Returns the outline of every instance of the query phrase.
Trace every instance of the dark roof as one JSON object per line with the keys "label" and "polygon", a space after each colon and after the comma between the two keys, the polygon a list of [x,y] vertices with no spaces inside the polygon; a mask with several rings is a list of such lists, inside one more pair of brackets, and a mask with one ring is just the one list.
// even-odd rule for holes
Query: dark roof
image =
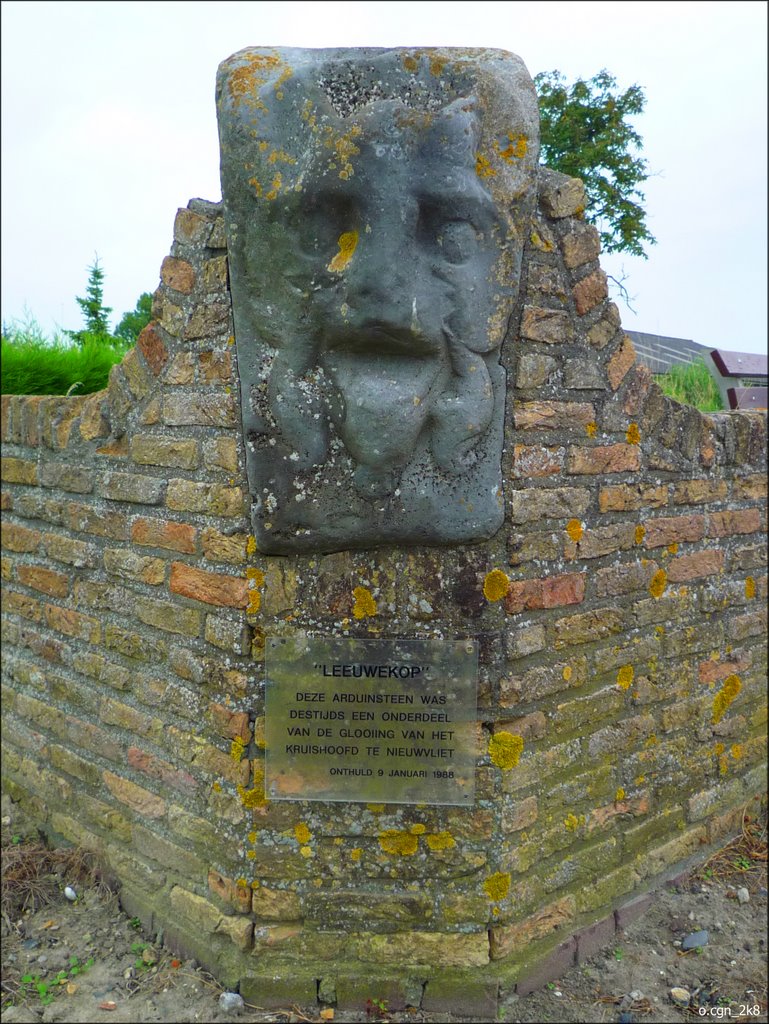
{"label": "dark roof", "polygon": [[628,330],[624,332],[630,337],[636,351],[639,362],[647,366],[654,374],[667,373],[672,365],[690,363],[710,352],[710,347],[690,340]]}

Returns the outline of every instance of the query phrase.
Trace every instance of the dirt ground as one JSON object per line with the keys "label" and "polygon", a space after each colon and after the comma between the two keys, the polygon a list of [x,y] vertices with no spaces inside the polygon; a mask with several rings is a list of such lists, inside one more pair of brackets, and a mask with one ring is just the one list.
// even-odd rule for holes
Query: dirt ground
{"label": "dirt ground", "polygon": [[[56,854],[30,842],[11,804],[3,802],[2,1022],[9,1024],[68,1022],[278,1022],[429,1022],[449,1024],[465,1018],[416,1010],[389,1012],[386,1005],[370,1005],[368,1013],[289,1006],[277,1012],[246,1006],[236,1013],[220,1009],[221,987],[193,961],[177,961],[120,910],[118,898],[88,882],[88,863],[70,852]],[[697,1019],[767,1021],[767,922],[766,831],[748,820],[740,838],[721,851],[683,885],[659,892],[650,910],[591,961],[569,971],[560,981],[528,996],[512,999],[500,1009],[497,1020],[509,1022],[677,1022]],[[705,930],[694,949],[685,953],[680,946],[689,934]],[[24,879],[24,867],[36,859],[41,870]],[[19,899],[35,897],[40,907],[21,909]],[[76,898],[68,900],[63,890],[69,883]]]}

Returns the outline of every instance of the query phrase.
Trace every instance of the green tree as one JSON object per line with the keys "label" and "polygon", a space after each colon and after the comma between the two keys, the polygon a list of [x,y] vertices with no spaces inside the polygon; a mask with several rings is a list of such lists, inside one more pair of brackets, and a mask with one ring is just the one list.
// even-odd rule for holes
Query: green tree
{"label": "green tree", "polygon": [[135,343],[138,336],[151,319],[152,295],[147,292],[141,294],[133,311],[125,313],[115,329],[115,336],[130,345]]}
{"label": "green tree", "polygon": [[78,331],[65,330],[65,333],[79,344],[83,345],[90,341],[105,342],[111,343],[113,339],[110,333],[109,324],[109,315],[113,310],[109,307],[104,306],[103,298],[104,273],[96,254],[93,264],[88,267],[89,275],[85,297],[75,297],[82,311],[85,323],[85,329]]}
{"label": "green tree", "polygon": [[634,154],[642,148],[642,139],[627,119],[643,113],[645,97],[641,86],[632,85],[624,93],[618,90],[615,78],[603,69],[590,80],[579,79],[568,86],[563,75],[555,71],[538,73],[534,79],[538,94],[541,123],[541,159],[548,167],[583,180],[588,200],[586,215],[598,227],[604,252],[624,252],[646,258],[645,246],[654,244],[656,240],[648,229],[643,204],[645,197],[639,187],[649,176],[648,166],[645,160]]}

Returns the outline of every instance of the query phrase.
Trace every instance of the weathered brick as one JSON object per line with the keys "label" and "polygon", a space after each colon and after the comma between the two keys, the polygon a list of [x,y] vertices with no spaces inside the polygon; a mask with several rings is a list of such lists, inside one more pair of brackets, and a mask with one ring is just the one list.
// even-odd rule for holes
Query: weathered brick
{"label": "weathered brick", "polygon": [[[533,561],[548,561],[560,558],[561,554],[561,535],[552,531],[546,532],[533,531],[520,534],[513,534],[508,538],[507,551],[510,564],[516,566]],[[519,513],[525,513],[522,507]]]}
{"label": "weathered brick", "polygon": [[92,492],[94,480],[92,471],[87,469],[62,463],[44,462],[41,470],[40,481],[43,487],[55,488],[69,492],[86,494]]}
{"label": "weathered brick", "polygon": [[516,387],[522,389],[535,388],[540,386],[546,382],[557,368],[558,362],[554,358],[538,353],[530,353],[524,352],[519,355],[516,367],[516,375],[515,379]]}
{"label": "weathered brick", "polygon": [[576,913],[575,897],[570,895],[559,899],[518,923],[494,928],[490,932],[490,954],[493,961],[522,953],[533,943],[556,932],[561,931],[574,920]]}
{"label": "weathered brick", "polygon": [[652,715],[642,715],[627,719],[593,733],[588,742],[588,752],[590,756],[597,759],[611,752],[624,752],[637,746],[654,732],[655,720]]}
{"label": "weathered brick", "polygon": [[162,282],[168,287],[188,296],[194,288],[196,275],[192,265],[184,260],[166,256],[161,264],[160,275]]}
{"label": "weathered brick", "polygon": [[175,354],[165,374],[164,381],[165,385],[181,386],[193,384],[195,377],[196,362],[195,353],[190,351],[182,351]]}
{"label": "weathered brick", "polygon": [[110,427],[106,414],[106,395],[103,391],[88,396],[80,417],[80,433],[82,438],[87,441],[109,437]]}
{"label": "weathered brick", "polygon": [[532,306],[524,306],[521,328],[521,336],[528,340],[550,344],[571,343],[574,339],[574,329],[569,312]]}
{"label": "weathered brick", "polygon": [[676,482],[672,488],[672,500],[674,504],[698,504],[723,501],[727,499],[728,486],[726,481],[715,479],[695,479]]}
{"label": "weathered brick", "polygon": [[714,575],[722,571],[724,566],[724,550],[704,550],[693,554],[680,556],[671,560],[667,566],[667,577],[670,582],[684,582],[701,577]]}
{"label": "weathered brick", "polygon": [[670,545],[674,543],[695,542],[703,538],[705,531],[705,520],[703,515],[689,515],[687,516],[665,517],[646,520],[644,523],[645,531],[643,544],[647,548],[653,548]]}
{"label": "weathered brick", "polygon": [[222,469],[229,473],[237,473],[239,466],[237,444],[236,439],[231,436],[222,435],[218,437],[207,439],[203,445],[203,461],[206,468],[211,469]]}
{"label": "weathered brick", "polygon": [[[208,873],[207,879],[209,892],[227,906],[239,913],[247,914],[251,912],[252,903],[252,891],[250,887],[240,884],[212,869]],[[301,918],[299,910],[299,900],[296,893],[279,890],[266,890],[260,887],[253,891],[254,897],[258,893],[262,898],[261,902],[266,910],[277,910],[277,914],[273,914],[271,920],[297,920]],[[257,917],[270,919],[270,914],[257,912]],[[289,916],[280,916],[283,910]],[[292,910],[295,916],[291,916]]]}
{"label": "weathered brick", "polygon": [[742,640],[752,636],[760,636],[766,633],[766,615],[764,610],[760,610],[749,614],[736,617],[729,622],[727,628],[727,632],[730,639],[735,640]]}
{"label": "weathered brick", "polygon": [[767,498],[767,478],[765,474],[760,473],[741,477],[737,477],[733,480],[732,487],[732,496],[734,500],[758,500]]}
{"label": "weathered brick", "polygon": [[208,259],[203,266],[202,271],[200,285],[204,291],[215,291],[225,289],[227,282],[228,265],[226,256],[220,256]]}
{"label": "weathered brick", "polygon": [[133,707],[108,697],[102,697],[99,706],[99,718],[104,724],[117,726],[131,733],[149,738],[157,742],[162,740],[165,725],[163,721]]}
{"label": "weathered brick", "polygon": [[569,177],[555,172],[551,172],[540,176],[539,191],[539,201],[542,208],[549,218],[560,219],[567,217],[581,215],[584,211],[586,203],[585,188],[581,179]]}
{"label": "weathered brick", "polygon": [[169,786],[183,793],[192,794],[197,790],[197,783],[193,776],[187,772],[174,766],[151,753],[134,746],[130,746],[127,751],[127,761],[130,767],[162,783],[164,787]]}
{"label": "weathered brick", "polygon": [[153,465],[186,469],[194,469],[198,463],[198,449],[196,441],[187,439],[179,439],[162,435],[147,434],[133,436],[130,443],[130,454],[134,462],[145,465]]}
{"label": "weathered brick", "polygon": [[525,610],[542,609],[577,604],[584,600],[585,586],[585,574],[574,573],[557,576],[550,576],[542,579],[515,581],[511,582],[507,594],[504,599],[504,606],[507,613],[512,614]]}
{"label": "weathered brick", "polygon": [[519,675],[504,677],[500,680],[500,703],[503,707],[525,702],[534,702],[571,687],[580,686],[587,679],[587,662],[584,657],[578,656],[563,662],[545,666],[535,666]]}
{"label": "weathered brick", "polygon": [[43,615],[43,609],[38,600],[33,597],[23,594],[11,591],[5,591],[3,597],[3,611],[8,614],[14,614],[33,621],[38,622],[42,621]]}
{"label": "weathered brick", "polygon": [[571,538],[567,537],[564,542],[564,556],[567,560],[596,558],[619,551],[634,548],[636,541],[636,527],[631,523],[621,523],[608,526],[589,529],[583,533],[579,541],[575,543]]}
{"label": "weathered brick", "polygon": [[201,540],[205,558],[211,561],[221,561],[233,564],[241,564],[245,562],[246,558],[247,535],[241,532],[228,535],[222,533],[210,526],[201,532]]}
{"label": "weathered brick", "polygon": [[701,662],[698,668],[698,677],[700,682],[709,685],[719,682],[733,674],[741,674],[749,668],[752,661],[752,655],[748,652],[724,661],[711,659]]}
{"label": "weathered brick", "polygon": [[623,623],[622,613],[618,610],[613,608],[602,608],[560,619],[554,623],[555,639],[555,647],[559,649],[572,644],[581,644],[601,639],[621,631]]}
{"label": "weathered brick", "polygon": [[166,503],[169,508],[177,511],[206,513],[217,516],[230,517],[242,515],[244,502],[242,490],[237,487],[227,487],[216,484],[201,483],[180,479],[169,480]]}
{"label": "weathered brick", "polygon": [[587,424],[595,421],[596,415],[593,404],[587,403],[548,401],[517,403],[514,409],[515,428],[521,430],[553,429],[566,430],[584,429]]}
{"label": "weathered brick", "polygon": [[734,570],[744,570],[762,567],[767,564],[767,548],[765,544],[759,544],[734,548],[731,554],[731,568]]}
{"label": "weathered brick", "polygon": [[640,468],[640,458],[638,446],[621,443],[607,446],[589,447],[571,447],[568,454],[567,471],[572,474],[607,474],[619,472],[634,472]]}
{"label": "weathered brick", "polygon": [[221,736],[232,739],[239,737],[246,742],[250,742],[251,736],[248,712],[241,711],[233,712],[222,704],[211,703],[207,711],[213,728]]}
{"label": "weathered brick", "polygon": [[108,770],[104,770],[102,776],[106,786],[117,800],[143,816],[155,819],[163,817],[166,811],[166,802],[155,794],[120,776]]}
{"label": "weathered brick", "polygon": [[76,503],[69,503],[66,507],[66,522],[70,529],[92,535],[109,538],[113,540],[125,540],[128,535],[128,519],[124,514],[111,509],[97,508]]}
{"label": "weathered brick", "polygon": [[153,505],[157,505],[162,502],[166,484],[163,479],[135,474],[111,472],[104,474],[98,488],[99,495],[110,500]]}
{"label": "weathered brick", "polygon": [[213,338],[217,336],[225,336],[231,334],[230,311],[229,303],[222,303],[216,302],[197,307],[190,318],[184,331],[184,340],[194,340],[202,338]]}
{"label": "weathered brick", "polygon": [[1,457],[0,462],[0,475],[4,483],[31,485],[38,485],[38,467],[36,461],[10,457]]}
{"label": "weathered brick", "polygon": [[586,488],[528,488],[514,491],[512,495],[511,519],[516,523],[523,524],[551,518],[558,519],[569,519],[580,515],[586,511],[590,502],[590,491]]}
{"label": "weathered brick", "polygon": [[180,208],[177,212],[174,224],[174,240],[185,244],[196,243],[204,243],[208,241],[212,228],[210,220],[198,213],[186,208]]}
{"label": "weathered brick", "polygon": [[17,569],[17,577],[20,583],[53,597],[65,597],[69,591],[69,578],[63,574],[39,565],[19,565]]}
{"label": "weathered brick", "polygon": [[202,625],[201,613],[194,609],[184,607],[178,604],[146,598],[136,599],[134,607],[135,614],[142,622],[168,632],[191,636],[198,636]]}
{"label": "weathered brick", "polygon": [[90,643],[97,644],[101,642],[101,626],[98,620],[92,617],[84,615],[72,609],[49,604],[44,609],[46,623],[49,627],[67,635],[82,639]]}
{"label": "weathered brick", "polygon": [[26,527],[12,523],[3,523],[0,532],[2,547],[10,551],[21,553],[33,553],[38,551],[41,547],[43,536],[40,531],[30,529]]}
{"label": "weathered brick", "polygon": [[233,396],[217,394],[210,395],[193,393],[191,394],[169,394],[164,397],[162,417],[164,423],[171,426],[198,425],[204,426],[235,427],[237,420]]}
{"label": "weathered brick", "polygon": [[105,549],[104,554],[104,565],[107,572],[125,579],[137,580],[152,585],[158,585],[165,581],[166,564],[162,559],[142,556],[128,549]]}
{"label": "weathered brick", "polygon": [[599,494],[599,508],[601,512],[616,511],[636,511],[641,509],[661,507],[668,504],[668,485],[657,485],[638,483],[601,487]]}
{"label": "weathered brick", "polygon": [[199,375],[202,382],[210,383],[229,382],[232,377],[231,355],[229,350],[209,350],[199,353],[198,360]]}
{"label": "weathered brick", "polygon": [[187,554],[194,554],[196,549],[196,540],[197,530],[191,525],[184,523],[176,523],[158,519],[137,518],[133,522],[131,528],[131,540],[135,545],[161,548]]}
{"label": "weathered brick", "polygon": [[504,805],[502,815],[502,828],[505,833],[515,832],[529,827],[535,823],[538,817],[538,802],[536,796],[530,796],[521,800]]}
{"label": "weathered brick", "polygon": [[98,564],[98,551],[94,546],[84,542],[76,540],[66,535],[48,533],[44,537],[45,551],[49,557],[77,568],[94,567]]}
{"label": "weathered brick", "polygon": [[247,624],[239,620],[232,620],[209,614],[206,618],[205,627],[205,639],[218,648],[238,654],[248,654],[251,648],[251,632]]}
{"label": "weathered brick", "polygon": [[183,596],[206,603],[226,607],[244,607],[248,604],[247,593],[247,582],[244,578],[208,572],[180,562],[174,562],[171,567],[170,590]]}
{"label": "weathered brick", "polygon": [[513,477],[518,478],[526,478],[547,476],[559,473],[563,467],[564,459],[564,447],[533,446],[527,445],[515,445],[513,451]]}
{"label": "weathered brick", "polygon": [[708,537],[722,537],[734,535],[748,534],[762,530],[762,518],[760,508],[753,508],[710,513],[708,517],[708,528],[707,533]]}
{"label": "weathered brick", "polygon": [[609,382],[613,391],[617,390],[636,360],[636,354],[629,336],[624,335],[621,344],[608,361],[606,369]]}
{"label": "weathered brick", "polygon": [[641,590],[647,591],[653,577],[659,568],[654,561],[643,560],[639,562],[625,563],[598,570],[594,575],[596,596],[617,596]]}
{"label": "weathered brick", "polygon": [[125,668],[93,652],[87,651],[78,651],[72,655],[72,669],[94,678],[118,690],[127,690],[135,675]]}
{"label": "weathered brick", "polygon": [[605,378],[602,369],[591,356],[585,357],[573,357],[566,360],[563,369],[563,383],[565,388],[572,390],[603,390],[605,386]]}

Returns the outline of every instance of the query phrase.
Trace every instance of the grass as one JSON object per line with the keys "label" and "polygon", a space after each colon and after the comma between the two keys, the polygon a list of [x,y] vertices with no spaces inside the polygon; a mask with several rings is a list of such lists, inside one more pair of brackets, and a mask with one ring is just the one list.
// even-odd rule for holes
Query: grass
{"label": "grass", "polygon": [[666,395],[679,402],[693,406],[704,412],[715,412],[725,409],[714,380],[704,360],[698,359],[691,363],[674,365],[667,374],[656,375],[656,380]]}
{"label": "grass", "polygon": [[103,389],[107,384],[111,367],[122,360],[127,350],[125,346],[112,344],[94,336],[83,345],[76,345],[58,335],[51,339],[47,338],[35,321],[31,319],[2,326],[0,391],[4,394],[47,395],[89,394]]}

